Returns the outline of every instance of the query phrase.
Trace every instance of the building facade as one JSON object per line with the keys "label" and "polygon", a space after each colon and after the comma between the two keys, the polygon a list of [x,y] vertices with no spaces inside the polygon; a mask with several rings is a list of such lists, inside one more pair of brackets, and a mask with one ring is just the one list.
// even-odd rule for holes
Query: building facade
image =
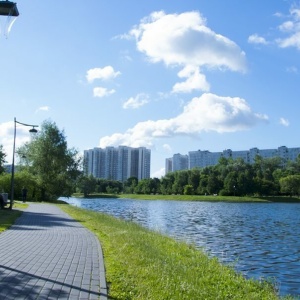
{"label": "building facade", "polygon": [[[197,167],[202,168],[210,166],[217,165],[221,157],[227,158],[238,159],[243,159],[246,163],[253,164],[257,155],[261,156],[263,158],[269,158],[278,157],[282,158],[284,163],[289,160],[295,161],[300,154],[300,148],[289,148],[285,146],[282,146],[276,149],[263,149],[253,148],[249,150],[239,151],[232,151],[231,149],[227,149],[221,152],[212,152],[205,150],[203,151],[199,150],[195,151],[191,151],[186,155],[187,159],[187,165],[178,163],[179,159],[185,156],[177,153],[171,158],[166,158],[166,174],[169,172],[181,170],[192,169]],[[173,166],[176,164],[176,167]]]}
{"label": "building facade", "polygon": [[151,151],[143,147],[135,148],[124,146],[116,147],[97,148],[86,150],[84,152],[84,173],[87,175],[92,175],[96,178],[100,178],[113,180],[117,180],[122,182],[126,181],[130,177],[136,177],[140,180],[141,179],[150,178]]}
{"label": "building facade", "polygon": [[172,160],[172,170],[175,171],[181,170],[188,169],[188,155],[182,155],[178,153],[179,154],[174,154]]}

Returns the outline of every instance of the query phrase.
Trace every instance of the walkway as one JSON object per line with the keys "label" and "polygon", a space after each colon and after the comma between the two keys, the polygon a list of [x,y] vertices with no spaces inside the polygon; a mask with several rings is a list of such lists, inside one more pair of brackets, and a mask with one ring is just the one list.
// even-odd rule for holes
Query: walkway
{"label": "walkway", "polygon": [[96,299],[107,300],[107,292],[104,265],[101,247],[95,235],[54,205],[42,204],[30,204],[23,214],[11,228],[0,234],[0,299],[23,299],[30,300],[37,299],[41,300],[46,299]]}

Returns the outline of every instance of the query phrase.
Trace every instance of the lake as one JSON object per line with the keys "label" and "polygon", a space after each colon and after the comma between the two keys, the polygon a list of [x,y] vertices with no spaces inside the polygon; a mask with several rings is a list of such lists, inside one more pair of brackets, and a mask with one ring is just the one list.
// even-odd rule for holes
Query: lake
{"label": "lake", "polygon": [[101,198],[97,199],[59,198],[69,203],[76,206],[101,212],[138,223],[145,227],[162,233],[178,240],[182,240],[192,244],[204,250],[208,255],[218,257],[221,262],[232,265],[238,271],[248,278],[267,279],[275,284],[280,295],[300,295],[300,204],[294,203],[239,203],[217,202],[205,202],[150,200],[114,199]]}

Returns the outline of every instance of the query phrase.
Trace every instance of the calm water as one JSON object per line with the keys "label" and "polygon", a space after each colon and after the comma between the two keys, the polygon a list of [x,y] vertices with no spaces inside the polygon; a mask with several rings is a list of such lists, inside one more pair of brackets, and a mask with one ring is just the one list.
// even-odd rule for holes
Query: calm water
{"label": "calm water", "polygon": [[300,204],[266,203],[228,203],[163,201],[159,200],[153,201],[145,201],[126,199],[96,199],[60,198],[71,204],[85,208],[103,212],[120,218],[136,222],[148,228],[164,233],[177,239],[186,241],[204,249],[210,255],[217,256],[222,262],[233,265],[235,269],[243,273],[246,277],[267,278],[274,282],[278,288],[280,295],[300,295]]}

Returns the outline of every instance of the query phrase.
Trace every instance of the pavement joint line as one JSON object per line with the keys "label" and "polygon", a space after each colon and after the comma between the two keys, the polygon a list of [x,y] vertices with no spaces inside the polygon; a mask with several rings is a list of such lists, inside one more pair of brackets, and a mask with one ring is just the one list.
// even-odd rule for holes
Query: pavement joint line
{"label": "pavement joint line", "polygon": [[[0,255],[0,299],[31,299],[96,299],[107,300],[107,290],[104,264],[101,246],[96,236],[78,222],[65,213],[58,206],[47,204],[37,204],[31,203],[14,225],[7,230],[0,234],[0,250],[7,255]],[[80,298],[83,294],[85,298]]]}

